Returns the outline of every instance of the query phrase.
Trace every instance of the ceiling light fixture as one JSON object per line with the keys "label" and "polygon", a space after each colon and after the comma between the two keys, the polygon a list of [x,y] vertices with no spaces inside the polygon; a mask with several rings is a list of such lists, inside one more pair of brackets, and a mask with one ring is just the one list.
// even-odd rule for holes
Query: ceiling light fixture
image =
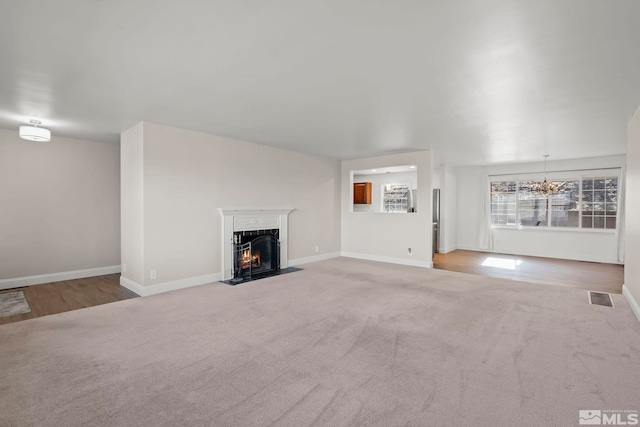
{"label": "ceiling light fixture", "polygon": [[552,182],[547,181],[547,159],[550,155],[543,155],[544,159],[544,181],[540,184],[538,182],[533,190],[539,192],[543,194],[548,194],[557,192],[558,188],[556,184]]}
{"label": "ceiling light fixture", "polygon": [[30,120],[31,125],[23,125],[19,127],[19,134],[20,138],[31,141],[44,142],[49,142],[51,139],[51,133],[49,129],[38,127],[42,122],[38,120]]}
{"label": "ceiling light fixture", "polygon": [[545,178],[542,184],[542,191],[546,193],[555,192],[557,191],[557,186],[552,182],[547,181],[547,159],[550,155],[544,155],[544,160]]}

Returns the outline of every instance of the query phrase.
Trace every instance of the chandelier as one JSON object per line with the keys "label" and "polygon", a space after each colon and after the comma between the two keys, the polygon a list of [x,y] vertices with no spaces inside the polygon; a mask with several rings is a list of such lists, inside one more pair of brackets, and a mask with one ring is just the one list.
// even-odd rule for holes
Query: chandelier
{"label": "chandelier", "polygon": [[558,189],[556,184],[547,180],[547,159],[550,155],[543,155],[544,159],[544,181],[541,183],[536,183],[532,191],[535,191],[544,194],[556,193]]}

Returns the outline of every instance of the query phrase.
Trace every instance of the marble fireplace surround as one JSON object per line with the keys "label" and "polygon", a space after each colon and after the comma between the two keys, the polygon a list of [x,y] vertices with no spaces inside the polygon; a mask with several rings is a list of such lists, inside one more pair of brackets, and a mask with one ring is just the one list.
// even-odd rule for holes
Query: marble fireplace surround
{"label": "marble fireplace surround", "polygon": [[218,208],[223,218],[222,223],[222,256],[221,263],[223,280],[230,280],[233,276],[232,266],[233,264],[232,249],[233,241],[233,233],[237,231],[247,231],[254,230],[275,229],[279,229],[280,251],[280,267],[283,269],[288,267],[288,215],[294,209],[244,209]]}

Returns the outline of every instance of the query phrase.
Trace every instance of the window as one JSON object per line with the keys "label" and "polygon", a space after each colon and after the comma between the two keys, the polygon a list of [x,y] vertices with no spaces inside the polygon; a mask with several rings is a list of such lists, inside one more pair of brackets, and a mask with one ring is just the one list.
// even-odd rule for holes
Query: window
{"label": "window", "polygon": [[580,180],[566,180],[568,181],[553,182],[557,185],[558,191],[548,197],[551,211],[550,219],[552,227],[571,227],[575,228],[580,226],[580,214],[579,210],[580,190]]}
{"label": "window", "polygon": [[617,177],[602,177],[600,178],[588,178],[583,180],[582,207],[582,228],[599,228],[616,229],[617,207]]}
{"label": "window", "polygon": [[491,182],[491,208],[492,224],[497,225],[516,225],[516,200],[517,194],[516,187],[516,182],[510,181],[506,181],[502,182]]}
{"label": "window", "polygon": [[511,226],[557,227],[592,229],[615,229],[617,221],[617,195],[618,177],[587,177],[579,179],[554,180],[557,191],[548,195],[535,188],[541,183],[537,181],[499,181],[491,183],[491,211],[492,225]]}
{"label": "window", "polygon": [[528,226],[548,226],[548,196],[534,191],[530,191],[531,186],[537,183],[529,180],[524,182],[520,182],[518,188],[518,209],[519,225]]}
{"label": "window", "polygon": [[409,184],[387,184],[383,186],[383,211],[388,212],[407,212],[409,207],[409,193],[410,191]]}

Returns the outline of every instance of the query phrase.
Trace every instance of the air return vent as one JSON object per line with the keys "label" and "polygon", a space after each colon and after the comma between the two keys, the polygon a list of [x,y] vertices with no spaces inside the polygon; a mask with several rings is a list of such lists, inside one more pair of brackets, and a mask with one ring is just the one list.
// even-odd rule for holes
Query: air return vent
{"label": "air return vent", "polygon": [[609,307],[613,307],[613,301],[610,294],[590,291],[588,291],[589,299],[589,303],[593,305],[597,305]]}

